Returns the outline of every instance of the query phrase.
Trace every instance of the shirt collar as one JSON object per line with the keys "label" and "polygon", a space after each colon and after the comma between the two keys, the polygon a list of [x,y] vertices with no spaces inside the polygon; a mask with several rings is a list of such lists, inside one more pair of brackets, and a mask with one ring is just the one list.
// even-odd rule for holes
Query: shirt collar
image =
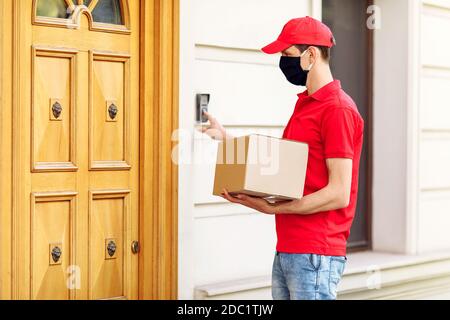
{"label": "shirt collar", "polygon": [[308,95],[308,91],[306,90],[303,92],[298,94],[299,99],[300,98],[310,98],[314,99],[318,101],[323,101],[328,97],[334,92],[341,89],[341,84],[339,80],[334,80],[321,88],[311,95]]}

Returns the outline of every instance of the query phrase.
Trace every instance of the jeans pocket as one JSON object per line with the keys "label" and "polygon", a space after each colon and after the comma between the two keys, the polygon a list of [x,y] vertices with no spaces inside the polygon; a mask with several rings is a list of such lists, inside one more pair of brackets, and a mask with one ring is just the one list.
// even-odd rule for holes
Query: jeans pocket
{"label": "jeans pocket", "polygon": [[346,262],[346,257],[331,257],[330,259],[329,274],[329,290],[331,295],[335,298],[336,298],[337,294],[338,285],[342,277],[345,268]]}
{"label": "jeans pocket", "polygon": [[316,271],[320,269],[322,260],[322,256],[317,254],[309,254],[309,261],[311,265],[312,268]]}

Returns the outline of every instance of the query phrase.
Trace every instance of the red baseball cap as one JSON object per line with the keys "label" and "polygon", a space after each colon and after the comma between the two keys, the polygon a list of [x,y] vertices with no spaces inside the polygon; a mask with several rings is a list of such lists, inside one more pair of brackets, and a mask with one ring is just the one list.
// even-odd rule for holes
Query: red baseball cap
{"label": "red baseball cap", "polygon": [[320,21],[307,16],[305,17],[292,19],[286,23],[278,39],[261,49],[264,52],[268,54],[272,54],[280,52],[295,44],[302,44],[322,46],[331,48],[335,43],[334,37],[330,29]]}

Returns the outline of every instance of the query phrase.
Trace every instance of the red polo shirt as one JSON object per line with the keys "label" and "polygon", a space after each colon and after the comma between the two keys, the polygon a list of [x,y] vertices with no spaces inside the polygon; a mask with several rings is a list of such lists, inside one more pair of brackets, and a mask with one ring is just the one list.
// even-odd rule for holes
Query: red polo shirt
{"label": "red polo shirt", "polygon": [[309,152],[304,192],[304,196],[315,192],[325,187],[328,183],[328,172],[326,164],[326,158],[348,158],[353,159],[350,203],[348,207],[341,209],[321,212],[309,215],[289,214],[276,214],[277,246],[277,251],[288,253],[309,253],[340,256],[346,255],[346,244],[355,212],[357,199],[359,166],[363,140],[364,122],[354,102],[341,88],[340,81],[336,80],[326,85],[310,96],[305,92],[298,94],[299,98],[294,111],[283,133],[283,138],[305,142],[309,145]]}

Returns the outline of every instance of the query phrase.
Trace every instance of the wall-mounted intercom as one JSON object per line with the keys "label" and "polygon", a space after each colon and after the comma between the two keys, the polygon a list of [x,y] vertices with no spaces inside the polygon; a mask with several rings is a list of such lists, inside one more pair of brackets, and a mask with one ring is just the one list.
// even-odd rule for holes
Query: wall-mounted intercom
{"label": "wall-mounted intercom", "polygon": [[210,94],[197,94],[196,111],[196,122],[200,124],[201,123],[205,123],[208,121],[207,116],[203,114],[203,110],[204,111],[208,112],[208,107],[210,99]]}

